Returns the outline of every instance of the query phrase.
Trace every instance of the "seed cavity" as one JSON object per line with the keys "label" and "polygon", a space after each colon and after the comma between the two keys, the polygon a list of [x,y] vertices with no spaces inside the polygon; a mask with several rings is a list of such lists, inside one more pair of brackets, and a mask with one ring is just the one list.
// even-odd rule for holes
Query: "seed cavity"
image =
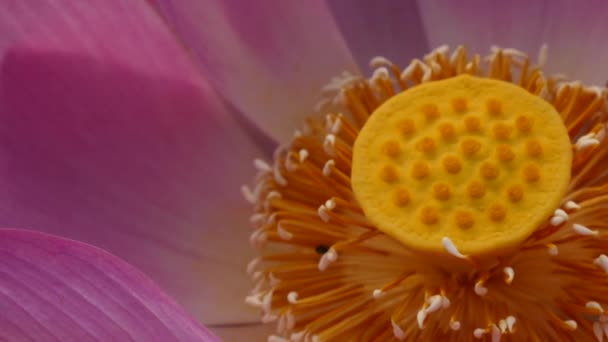
{"label": "seed cavity", "polygon": [[446,201],[450,199],[451,193],[452,192],[451,188],[449,184],[442,182],[441,182],[433,184],[432,190],[434,197],[438,200],[442,201]]}
{"label": "seed cavity", "polygon": [[486,109],[488,113],[489,114],[493,116],[497,116],[501,114],[502,112],[502,105],[501,101],[495,98],[491,98],[486,101]]}
{"label": "seed cavity", "polygon": [[437,105],[432,103],[429,103],[422,106],[422,112],[425,118],[429,121],[431,121],[438,118],[440,113],[439,114],[439,109]]}
{"label": "seed cavity", "polygon": [[448,173],[452,174],[456,174],[460,172],[462,168],[462,164],[460,160],[457,156],[453,155],[448,155],[442,160],[442,164],[444,168]]}
{"label": "seed cavity", "polygon": [[470,158],[473,156],[481,149],[482,145],[479,141],[473,138],[466,138],[461,142],[460,147],[461,151],[465,157]]}
{"label": "seed cavity", "polygon": [[458,112],[462,112],[466,111],[468,107],[468,103],[466,99],[462,97],[456,97],[451,100],[451,104],[454,111]]}

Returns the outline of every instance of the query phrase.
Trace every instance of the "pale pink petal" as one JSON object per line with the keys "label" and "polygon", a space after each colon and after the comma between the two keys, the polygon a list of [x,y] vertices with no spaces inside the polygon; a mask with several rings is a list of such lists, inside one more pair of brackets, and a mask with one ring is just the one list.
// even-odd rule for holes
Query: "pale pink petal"
{"label": "pale pink petal", "polygon": [[324,2],[320,0],[294,1],[186,0],[182,1],[158,0],[157,4],[164,16],[192,49],[201,66],[225,98],[272,136],[282,140],[292,135],[294,129],[302,124],[303,117],[310,114],[320,94],[321,89],[330,79],[346,70],[356,73],[356,66]]}
{"label": "pale pink petal", "polygon": [[371,59],[376,56],[382,56],[400,65],[407,65],[414,58],[419,58],[428,52],[429,48],[416,1],[384,1],[353,0],[349,1],[327,1],[329,6],[343,35],[357,62],[363,68],[367,68]]}
{"label": "pale pink petal", "polygon": [[27,230],[0,229],[0,330],[0,340],[17,341],[220,341],[193,319],[170,298],[151,280],[135,268],[118,258],[102,250],[86,244]]}
{"label": "pale pink petal", "polygon": [[542,43],[547,43],[549,48],[548,71],[554,73],[564,73],[573,78],[604,86],[608,69],[605,62],[608,58],[608,49],[605,43],[608,30],[608,3],[604,1],[579,1],[557,0],[529,1],[524,0],[508,1],[487,1],[483,0],[463,1],[450,1],[433,0],[418,2],[431,47],[446,43],[452,45],[465,44],[475,52],[486,53],[491,45],[517,48],[536,56]]}
{"label": "pale pink petal", "polygon": [[225,111],[212,89],[207,85],[156,13],[138,1],[101,1],[61,1],[48,2],[9,1],[0,3],[0,140],[0,225],[26,227],[86,242],[108,250],[144,271],[192,314],[206,323],[233,323],[254,320],[257,316],[246,309],[243,300],[250,286],[244,274],[245,265],[253,253],[247,244],[249,206],[240,196],[240,185],[251,180],[251,159],[262,152]]}

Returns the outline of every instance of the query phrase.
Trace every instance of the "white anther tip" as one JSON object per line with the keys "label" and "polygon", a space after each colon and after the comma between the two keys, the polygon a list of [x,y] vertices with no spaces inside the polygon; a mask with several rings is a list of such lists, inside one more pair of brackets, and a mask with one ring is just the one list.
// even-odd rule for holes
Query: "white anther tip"
{"label": "white anther tip", "polygon": [[578,326],[577,322],[573,320],[568,320],[564,321],[565,324],[568,329],[574,331],[572,330],[576,330]]}
{"label": "white anther tip", "polygon": [[383,66],[388,66],[392,65],[392,62],[386,58],[382,56],[374,56],[370,61],[370,67],[375,68],[377,68]]}
{"label": "white anther tip", "polygon": [[588,301],[585,306],[586,308],[594,310],[598,312],[598,314],[603,313],[604,311],[603,307],[597,302],[595,301]]}
{"label": "white anther tip", "polygon": [[478,328],[474,330],[473,334],[475,338],[480,339],[484,336],[487,331],[485,330],[487,329]]}
{"label": "white anther tip", "polygon": [[330,216],[329,216],[327,207],[324,204],[319,207],[317,212],[319,217],[325,222],[329,222],[330,220]]}
{"label": "white anther tip", "polygon": [[379,298],[383,295],[383,291],[380,289],[374,289],[373,292],[373,297],[377,299],[378,298]]}
{"label": "white anther tip", "polygon": [[502,270],[505,274],[505,282],[510,285],[511,284],[513,280],[515,275],[514,271],[512,267],[506,267]]}
{"label": "white anther tip", "polygon": [[553,226],[558,226],[565,222],[567,220],[563,217],[559,216],[552,216],[550,220],[550,224]]}
{"label": "white anther tip", "polygon": [[447,237],[443,237],[442,239],[442,243],[444,248],[450,254],[458,258],[465,259],[467,259],[467,256],[460,253],[457,248],[451,240]]}
{"label": "white anther tip", "polygon": [[603,330],[600,322],[594,322],[593,325],[593,331],[595,336],[598,341],[599,342],[603,342]]}
{"label": "white anther tip", "polygon": [[298,293],[294,291],[292,291],[288,293],[287,298],[288,302],[292,304],[296,304],[298,299]]}
{"label": "white anther tip", "polygon": [[600,233],[598,231],[592,230],[585,226],[580,224],[573,224],[573,229],[577,234],[585,236],[596,236]]}
{"label": "white anther tip", "polygon": [[272,170],[272,169],[268,163],[260,159],[256,158],[255,160],[254,158],[254,167],[258,170],[262,172],[271,172]]}
{"label": "white anther tip", "polygon": [[262,302],[259,296],[260,295],[250,295],[245,298],[245,302],[249,305],[256,307],[262,307]]}
{"label": "white anther tip", "polygon": [[247,274],[252,275],[255,271],[255,270],[261,261],[262,260],[258,257],[251,260],[248,264],[246,270]]}
{"label": "white anther tip", "polygon": [[388,79],[389,77],[389,73],[386,67],[378,67],[378,68],[374,70],[371,80],[372,80],[372,82],[376,81],[379,79]]}
{"label": "white anther tip", "polygon": [[491,341],[494,342],[500,342],[502,333],[498,327],[494,324],[493,324],[491,328]]}
{"label": "white anther tip", "polygon": [[331,174],[331,169],[334,165],[335,167],[335,161],[332,159],[330,159],[324,164],[322,172],[324,176],[329,177]]}
{"label": "white anther tip", "polygon": [[554,244],[548,244],[547,247],[547,251],[549,255],[553,256],[557,256],[559,252],[558,247]]}
{"label": "white anther tip", "polygon": [[429,314],[434,312],[440,309],[442,305],[443,301],[441,295],[433,295],[427,299],[427,303],[430,305],[424,310],[426,310],[426,314]]}
{"label": "white anther tip", "polygon": [[280,238],[284,240],[290,240],[293,238],[293,234],[284,229],[284,228],[280,222],[277,226],[277,232]]}
{"label": "white anther tip", "polygon": [[485,296],[487,294],[488,290],[486,287],[484,287],[482,282],[478,281],[475,285],[474,287],[474,291],[477,295],[481,296]]}
{"label": "white anther tip", "polygon": [[301,149],[298,153],[298,158],[300,163],[302,163],[308,158],[309,154],[308,150],[304,149]]}
{"label": "white anther tip", "polygon": [[393,333],[395,337],[399,340],[404,340],[406,337],[405,333],[401,328],[399,325],[394,322],[390,322],[392,323]]}
{"label": "white anther tip", "polygon": [[582,207],[580,205],[573,201],[569,201],[565,204],[565,208],[569,210],[578,210]]}
{"label": "white anther tip", "polygon": [[335,151],[334,150],[336,139],[335,135],[331,134],[327,134],[329,135],[326,135],[323,146],[324,147],[324,151],[329,155],[334,155]]}
{"label": "white anther tip", "polygon": [[460,321],[450,321],[449,325],[450,329],[454,331],[458,331],[461,327],[461,325]]}
{"label": "white anther tip", "polygon": [[604,272],[608,273],[608,256],[604,255],[606,254],[601,254],[600,256],[595,259],[594,260],[594,264],[598,266],[604,270]]}
{"label": "white anther tip", "polygon": [[241,185],[241,193],[245,200],[251,204],[255,204],[257,201],[257,199],[255,195],[247,185],[243,185],[242,187]]}
{"label": "white anther tip", "polygon": [[418,311],[417,316],[417,321],[419,329],[421,329],[421,331],[424,327],[424,322],[426,318],[427,314],[427,311],[424,309],[422,309]]}
{"label": "white anther tip", "polygon": [[567,213],[562,209],[559,208],[554,211],[554,215],[563,217],[567,218],[569,217]]}
{"label": "white anther tip", "polygon": [[516,323],[516,319],[513,315],[506,317],[507,329],[509,332],[513,332],[513,328],[515,323]]}
{"label": "white anther tip", "polygon": [[322,255],[319,261],[318,268],[321,272],[322,271],[326,270],[329,265],[334,262],[338,259],[338,255],[334,248],[330,248],[327,252]]}

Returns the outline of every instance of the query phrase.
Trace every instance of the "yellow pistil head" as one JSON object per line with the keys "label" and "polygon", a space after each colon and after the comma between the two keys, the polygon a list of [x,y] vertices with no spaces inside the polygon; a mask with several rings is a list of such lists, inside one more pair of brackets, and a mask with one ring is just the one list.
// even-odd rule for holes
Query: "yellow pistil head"
{"label": "yellow pistil head", "polygon": [[369,220],[382,231],[412,248],[443,253],[442,237],[448,237],[464,255],[477,255],[511,247],[527,238],[551,215],[562,199],[570,179],[572,151],[568,134],[560,116],[550,104],[518,87],[507,82],[462,75],[448,79],[422,84],[394,96],[376,109],[360,132],[354,144],[351,185],[358,201]]}

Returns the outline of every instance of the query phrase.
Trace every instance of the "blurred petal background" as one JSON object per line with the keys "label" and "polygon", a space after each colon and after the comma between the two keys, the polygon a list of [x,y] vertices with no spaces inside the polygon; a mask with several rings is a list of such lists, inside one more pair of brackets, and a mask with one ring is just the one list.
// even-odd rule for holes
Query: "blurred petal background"
{"label": "blurred petal background", "polygon": [[548,70],[593,84],[604,85],[607,75],[605,38],[608,31],[608,4],[602,1],[449,1],[445,0],[372,2],[364,0],[305,1],[172,0],[140,1],[117,0],[77,2],[68,0],[42,1],[4,0],[0,5],[0,181],[4,191],[0,196],[0,225],[32,229],[93,244],[114,254],[143,271],[194,316],[227,341],[264,334],[271,328],[258,326],[258,315],[242,303],[250,285],[243,268],[255,252],[248,246],[248,204],[240,197],[239,186],[250,181],[253,173],[251,160],[256,157],[269,158],[275,145],[289,137],[311,111],[323,84],[342,72],[369,74],[368,59],[381,54],[402,66],[441,44],[465,45],[475,52],[486,53],[491,45],[516,48],[535,56],[543,42],[549,45]]}

